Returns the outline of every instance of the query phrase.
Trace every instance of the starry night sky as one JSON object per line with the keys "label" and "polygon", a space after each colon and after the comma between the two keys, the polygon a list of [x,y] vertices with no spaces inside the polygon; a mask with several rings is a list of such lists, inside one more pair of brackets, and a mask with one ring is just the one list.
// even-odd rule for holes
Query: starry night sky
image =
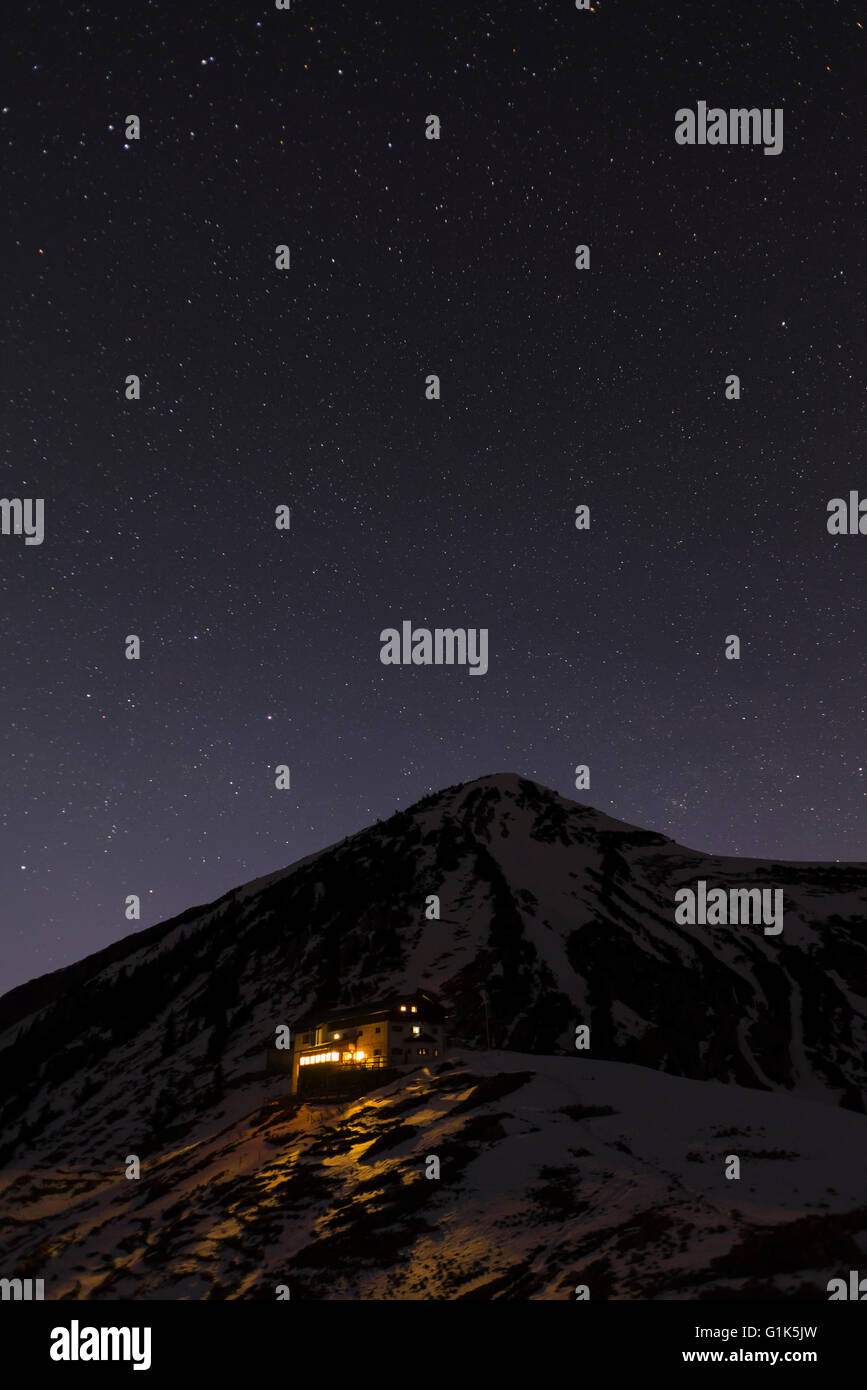
{"label": "starry night sky", "polygon": [[[867,538],[827,534],[827,500],[867,486],[864,464],[864,33],[854,4],[599,4],[591,14],[551,3],[352,5],[295,0],[289,13],[254,4],[134,3],[14,8],[2,121],[5,185],[2,496],[45,498],[45,543],[1,536],[2,987],[50,970],[333,842],[442,786],[508,769],[709,853],[808,859],[867,859],[864,619]],[[379,632],[406,618],[418,626],[488,627],[490,671],[381,665]],[[676,145],[674,111],[697,105],[784,107],[784,152]],[[125,921],[126,894],[142,895],[141,923]],[[575,764],[590,764],[590,791],[574,791]],[[142,401],[124,400],[127,374],[141,375]],[[126,114],[140,115],[141,140],[124,142]],[[426,374],[441,375],[442,400],[425,400]],[[724,399],[726,374],[741,376],[741,401]],[[742,660],[723,658],[727,634],[741,636]],[[291,791],[273,788],[278,763],[291,767]],[[574,529],[577,504],[591,506],[590,532]],[[123,657],[129,633],[142,637],[142,660]],[[291,506],[291,531],[274,529],[277,505]],[[423,138],[428,113],[441,118],[440,142]],[[291,270],[274,269],[278,244],[291,247]],[[590,270],[574,269],[577,244],[590,245]]]}

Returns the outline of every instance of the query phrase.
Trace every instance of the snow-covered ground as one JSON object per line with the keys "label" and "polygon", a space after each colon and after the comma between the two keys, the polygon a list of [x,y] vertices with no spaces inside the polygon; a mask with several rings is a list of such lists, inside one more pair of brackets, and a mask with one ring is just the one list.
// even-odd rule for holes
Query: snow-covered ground
{"label": "snow-covered ground", "polygon": [[[867,1255],[867,1117],[773,1093],[673,1077],[630,1065],[562,1057],[464,1051],[351,1102],[327,1105],[287,1103],[281,1080],[241,1087],[176,1148],[144,1156],[141,1180],[124,1178],[122,1152],[111,1171],[6,1172],[0,1203],[5,1260],[46,1280],[46,1298],[272,1298],[284,1283],[293,1297],[358,1299],[573,1298],[576,1285],[587,1284],[592,1298],[826,1297],[825,1285]],[[740,1157],[740,1179],[725,1178],[730,1155]],[[434,1158],[440,1177],[427,1178]]]}

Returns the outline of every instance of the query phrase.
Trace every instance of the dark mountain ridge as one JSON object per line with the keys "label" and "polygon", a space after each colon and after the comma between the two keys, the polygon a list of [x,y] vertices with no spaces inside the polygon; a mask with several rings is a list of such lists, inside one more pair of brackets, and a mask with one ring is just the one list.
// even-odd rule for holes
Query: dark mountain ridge
{"label": "dark mountain ridge", "polygon": [[[0,1002],[4,1154],[25,1148],[92,1153],[108,1115],[125,1112],[131,1132],[146,1135],[179,1104],[202,1105],[224,1085],[258,1068],[275,1028],[319,1006],[350,1004],[424,986],[438,993],[449,1011],[449,1033],[455,1044],[477,1048],[485,1043],[484,987],[493,1047],[526,1052],[573,1056],[575,1027],[591,1025],[590,1057],[759,1088],[785,1090],[864,1112],[867,1096],[867,954],[863,928],[867,910],[867,869],[864,865],[785,863],[704,856],[655,833],[628,825],[510,773],[446,789],[320,853],[121,941],[74,965],[15,989]],[[779,886],[785,891],[785,925],[781,937],[766,937],[758,926],[676,926],[674,891],[699,879],[722,886]],[[441,899],[441,920],[426,920],[425,901],[433,893]]]}

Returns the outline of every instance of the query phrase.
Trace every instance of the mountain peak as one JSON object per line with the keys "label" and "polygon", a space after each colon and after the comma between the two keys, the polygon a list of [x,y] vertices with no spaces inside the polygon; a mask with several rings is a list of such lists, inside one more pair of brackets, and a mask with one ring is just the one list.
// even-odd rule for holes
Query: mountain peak
{"label": "mountain peak", "polygon": [[[13,991],[0,1002],[0,1065],[18,1089],[0,1116],[5,1132],[19,1125],[42,1146],[97,1155],[112,1138],[103,1118],[131,1092],[142,1096],[138,1122],[143,1143],[166,1071],[178,1093],[203,1094],[216,1059],[229,1086],[251,1075],[276,1031],[316,1007],[346,1006],[426,988],[443,1000],[453,1045],[573,1057],[577,1025],[589,1026],[593,1058],[763,1089],[784,1089],[853,1109],[865,1109],[867,1012],[862,986],[865,952],[860,929],[867,912],[864,866],[791,864],[705,857],[655,833],[612,819],[513,772],[497,772],[436,792],[390,818],[199,908],[127,938],[92,957]],[[785,928],[778,941],[739,925],[688,926],[675,922],[675,892],[700,880],[733,888],[771,883],[785,894]],[[47,1115],[39,1097],[52,1097]]]}

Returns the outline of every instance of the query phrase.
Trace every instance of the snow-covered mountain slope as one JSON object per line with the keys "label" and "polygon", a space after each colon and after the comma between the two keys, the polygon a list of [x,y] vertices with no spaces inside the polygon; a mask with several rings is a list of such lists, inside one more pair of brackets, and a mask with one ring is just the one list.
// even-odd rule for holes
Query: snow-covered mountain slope
{"label": "snow-covered mountain slope", "polygon": [[[481,988],[486,988],[493,1046],[536,1054],[573,1055],[575,1027],[590,1024],[590,1057],[692,1077],[786,1092],[863,1112],[867,1106],[867,865],[787,863],[711,858],[615,820],[509,773],[444,790],[343,842],[159,926],[140,932],[77,964],[13,990],[0,1000],[1,1159],[97,1164],[110,1155],[142,1149],[168,1124],[205,1112],[224,1086],[258,1070],[275,1029],[316,1005],[349,1004],[423,986],[439,993],[448,1010],[452,1044],[477,1047],[486,1040]],[[760,926],[678,926],[674,891],[702,879],[710,886],[782,887],[785,905],[783,934],[767,937]],[[424,901],[431,893],[440,896],[441,920],[427,920]]]}
{"label": "snow-covered mountain slope", "polygon": [[[128,1147],[121,1117],[112,1122],[114,1158],[97,1166],[60,1161],[54,1170],[7,1167],[0,1192],[0,1227],[7,1268],[45,1280],[45,1298],[275,1299],[280,1285],[295,1299],[572,1299],[581,1284],[593,1299],[827,1298],[827,1281],[867,1265],[867,1118],[848,1110],[739,1087],[681,1079],[623,1064],[508,1052],[463,1052],[351,1102],[323,1105],[287,1099],[281,1078],[241,1082],[196,1122],[143,1154],[140,1180],[123,1176]],[[724,1176],[730,1154],[740,1157],[740,1179]]]}

